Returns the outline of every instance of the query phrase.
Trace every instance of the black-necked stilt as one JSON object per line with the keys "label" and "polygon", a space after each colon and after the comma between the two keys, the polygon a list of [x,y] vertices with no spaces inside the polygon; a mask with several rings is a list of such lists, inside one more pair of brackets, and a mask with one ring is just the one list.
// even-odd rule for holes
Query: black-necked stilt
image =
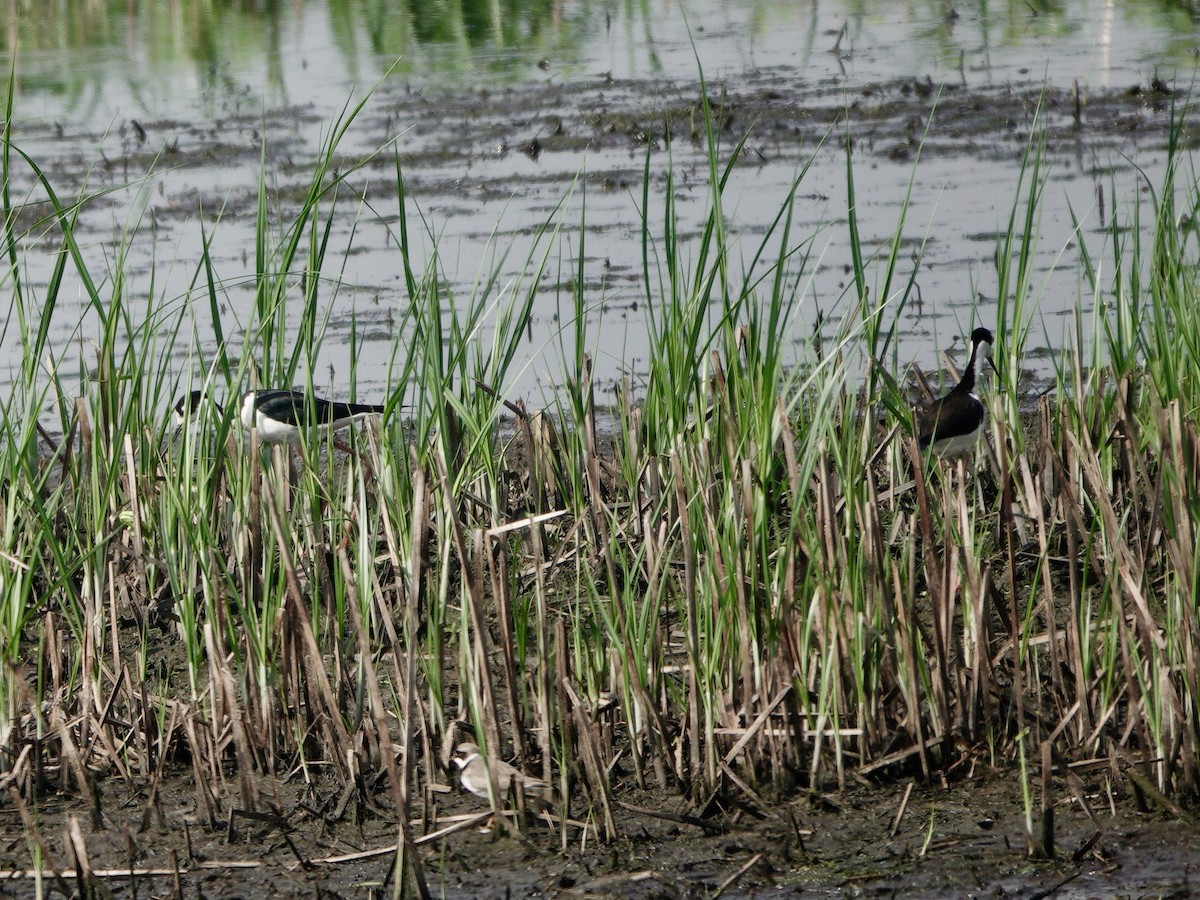
{"label": "black-necked stilt", "polygon": [[938,456],[953,456],[966,452],[974,447],[983,429],[986,419],[986,410],[981,400],[974,392],[976,381],[985,360],[990,363],[994,336],[987,328],[976,328],[971,335],[971,354],[960,381],[948,394],[918,413],[916,420],[919,444],[922,449],[931,449]]}
{"label": "black-necked stilt", "polygon": [[542,802],[548,802],[552,797],[551,787],[547,782],[527,775],[511,765],[501,760],[485,761],[477,744],[465,741],[457,746],[452,760],[460,771],[460,782],[465,790],[485,799],[489,797],[489,768],[495,779],[495,786],[502,798],[507,796],[514,780],[520,783],[527,796]]}
{"label": "black-necked stilt", "polygon": [[173,409],[176,422],[181,427],[189,423],[198,413],[202,404],[206,401],[211,402],[218,411],[222,411],[220,404],[210,400],[203,390],[194,390],[189,393],[181,396],[178,400]]}
{"label": "black-necked stilt", "polygon": [[[249,390],[243,397],[239,419],[247,429],[257,428],[260,442],[270,444],[300,444],[302,434],[309,438],[314,438],[347,426],[357,419],[384,412],[385,406],[332,401],[316,396],[310,397],[301,391],[281,389]],[[197,417],[203,404],[208,403],[219,413],[223,413],[223,407],[203,390],[194,390],[179,397],[173,409],[175,419],[181,428]]]}
{"label": "black-necked stilt", "polygon": [[366,416],[384,412],[385,406],[378,405],[341,402],[308,395],[301,391],[281,389],[249,390],[243,397],[240,415],[243,425],[248,429],[257,429],[260,442],[270,444],[288,444],[299,445],[303,439],[312,439],[347,426]]}
{"label": "black-necked stilt", "polygon": [[203,390],[194,390],[179,397],[173,408],[173,412],[177,427],[173,434],[172,441],[174,441],[185,428],[200,418],[201,408],[204,404],[210,404],[219,414],[223,414],[223,406],[214,400]]}

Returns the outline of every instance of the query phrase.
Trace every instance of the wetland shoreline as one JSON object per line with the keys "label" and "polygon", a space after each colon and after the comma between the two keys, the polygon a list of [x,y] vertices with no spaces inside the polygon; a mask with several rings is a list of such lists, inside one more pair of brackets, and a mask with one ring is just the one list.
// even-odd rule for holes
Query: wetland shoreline
{"label": "wetland shoreline", "polygon": [[[1036,439],[1005,441],[1023,427],[993,406],[1012,431],[990,445],[979,483],[931,477],[926,500],[891,508],[882,524],[868,512],[902,471],[903,449],[870,432],[842,458],[837,441],[862,422],[833,416],[838,404],[797,391],[761,322],[709,354],[680,354],[670,375],[691,387],[668,408],[646,366],[649,402],[619,406],[611,448],[596,450],[594,393],[608,387],[583,364],[561,380],[575,389],[556,430],[517,416],[519,466],[496,466],[492,431],[501,398],[474,388],[465,362],[448,378],[427,355],[413,381],[425,394],[412,431],[368,431],[369,468],[304,472],[295,484],[200,437],[162,454],[153,416],[164,400],[119,378],[95,380],[81,401],[55,400],[67,426],[51,462],[69,473],[28,527],[38,539],[3,551],[33,572],[6,679],[22,688],[8,742],[0,869],[134,868],[164,873],[83,877],[76,889],[172,894],[176,866],[181,894],[291,896],[390,892],[386,856],[319,862],[396,845],[398,779],[409,785],[414,838],[479,807],[437,765],[448,718],[465,715],[538,761],[535,722],[576,760],[592,745],[611,782],[605,788],[581,762],[566,768],[593,833],[531,825],[523,837],[460,831],[416,852],[430,891],[456,897],[542,894],[637,897],[869,892],[938,896],[1189,891],[1200,843],[1128,770],[1194,797],[1193,717],[1181,714],[1173,745],[1156,744],[1139,704],[1186,705],[1191,663],[1181,655],[1160,673],[1167,699],[1136,694],[1157,642],[1195,642],[1194,622],[1166,623],[1186,559],[1160,518],[1175,494],[1150,472],[1196,465],[1195,422],[1172,425],[1175,399],[1162,395],[1127,408],[1131,371],[1115,371],[1093,392],[1063,383]],[[923,140],[933,91],[917,80],[865,88],[851,104],[772,89],[768,72],[739,91],[712,91],[711,119],[685,95],[637,116],[645,98],[618,84],[408,100],[366,117],[369,146],[430,111],[462,128],[402,153],[407,184],[429,209],[563,183],[549,161],[601,146],[625,161],[587,173],[601,191],[641,182],[647,142],[666,149],[755,126],[741,162],[750,171],[798,135],[835,130],[848,104],[856,119],[852,155],[893,163],[979,156],[1007,160],[1027,147],[1033,107],[1045,112],[1047,152],[1082,156],[1131,141],[1167,146],[1172,102],[1166,86],[1090,96],[1080,122],[1072,91],[947,91]],[[218,168],[245,160],[253,124],[239,121],[236,142],[204,144],[181,123],[140,123],[149,140],[176,127],[175,159]],[[313,168],[272,137],[281,178],[268,193],[280,211],[300,204]],[[1055,860],[1030,862],[1030,816],[1053,810]],[[527,161],[496,180],[444,176],[488,154]],[[1125,664],[1103,669],[1055,628],[1110,642]],[[1050,772],[1017,764],[1029,730],[1056,747]],[[747,756],[706,786],[706,767],[755,727]],[[704,170],[678,153],[681,203],[704,194]],[[6,461],[6,495],[43,477],[16,451]],[[198,184],[165,195],[153,218],[163,224],[207,189]],[[522,516],[569,510],[570,525],[512,529]],[[224,198],[227,219],[252,218],[258,193]],[[1095,602],[1097,621],[1082,626],[1054,597]],[[1154,602],[1148,618],[1120,591],[1132,578]],[[396,340],[382,308],[353,323]],[[427,333],[442,312],[437,285],[423,291]],[[1136,540],[1104,519],[1106,501],[1139,530]],[[1133,440],[1133,418],[1157,435],[1163,449]],[[653,661],[651,683],[639,685],[633,652]],[[703,646],[688,630],[701,614],[714,617]],[[1101,702],[1086,687],[1112,677],[1120,683]],[[707,691],[689,677],[707,664],[718,672]],[[981,550],[952,554],[961,527]],[[1108,545],[1080,550],[1089,525]],[[641,273],[619,269],[587,292]],[[54,161],[56,183],[83,179]],[[529,323],[520,319],[507,339],[518,345]],[[916,621],[896,625],[906,597]],[[135,152],[111,172],[144,162]],[[777,419],[774,396],[794,412]]]}

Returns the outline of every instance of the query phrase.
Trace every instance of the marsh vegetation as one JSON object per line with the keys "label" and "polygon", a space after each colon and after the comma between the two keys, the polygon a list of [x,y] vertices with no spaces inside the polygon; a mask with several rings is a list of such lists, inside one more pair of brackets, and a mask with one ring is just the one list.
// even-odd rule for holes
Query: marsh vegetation
{"label": "marsh vegetation", "polygon": [[[395,258],[408,299],[396,327],[389,380],[386,413],[353,434],[354,451],[264,449],[215,406],[178,434],[166,414],[177,395],[201,386],[222,398],[253,384],[311,388],[327,317],[328,233],[355,167],[333,162],[354,110],[337,124],[298,204],[282,222],[261,185],[254,253],[254,309],[243,348],[224,338],[220,286],[203,249],[188,298],[206,303],[213,330],[181,380],[167,352],[192,326],[187,304],[152,294],[146,318],[128,315],[120,249],[98,271],[82,254],[71,225],[92,196],[59,197],[53,176],[6,141],[5,185],[34,176],[37,195],[19,203],[4,192],[6,281],[24,356],[0,406],[0,806],[25,835],[4,852],[43,889],[98,894],[108,868],[177,892],[252,835],[303,871],[355,862],[389,890],[442,893],[456,860],[435,848],[471,824],[446,768],[455,742],[468,739],[555,786],[550,819],[498,818],[548,849],[621,845],[647,816],[708,834],[755,816],[778,825],[788,849],[724,873],[753,881],[806,865],[803,828],[779,813],[799,796],[820,805],[859,785],[1004,783],[1021,812],[1014,856],[1086,858],[1119,808],[1153,805],[1191,825],[1197,773],[1200,334],[1194,214],[1200,197],[1177,112],[1164,180],[1073,246],[1086,277],[1071,342],[1053,361],[1053,384],[1037,398],[1022,395],[1021,360],[1032,327],[1039,202],[1048,179],[1035,127],[994,261],[998,373],[984,391],[991,421],[978,455],[951,463],[926,459],[911,439],[913,381],[887,364],[915,281],[902,272],[904,207],[883,257],[866,259],[855,213],[853,154],[845,153],[851,269],[835,327],[784,351],[815,263],[816,236],[791,227],[803,167],[767,230],[744,236],[726,213],[724,188],[746,147],[728,144],[701,89],[696,131],[706,160],[707,212],[697,240],[680,239],[674,180],[642,179],[641,280],[650,351],[644,382],[601,392],[592,376],[589,280],[555,253],[564,204],[540,229],[515,281],[485,274],[467,294],[451,291],[436,253],[416,265],[409,230],[423,227],[396,159]],[[509,394],[536,291],[559,284],[561,390],[539,408]],[[69,313],[61,290],[69,275],[84,287],[83,314],[98,325],[79,378],[57,368],[48,323]],[[1092,824],[1076,845],[1058,846],[1054,811],[1065,805]],[[57,243],[49,282],[26,278],[26,255]],[[160,832],[144,842],[129,821]],[[583,227],[573,259],[587,258]]]}

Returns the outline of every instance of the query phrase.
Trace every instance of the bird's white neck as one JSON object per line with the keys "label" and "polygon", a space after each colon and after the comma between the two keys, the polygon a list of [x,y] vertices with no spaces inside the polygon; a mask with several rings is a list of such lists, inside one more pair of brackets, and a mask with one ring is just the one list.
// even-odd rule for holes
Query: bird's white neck
{"label": "bird's white neck", "polygon": [[480,757],[479,752],[473,752],[461,758],[454,758],[455,764],[462,770],[466,768],[471,762]]}
{"label": "bird's white neck", "polygon": [[256,426],[255,403],[255,392],[251,391],[245,394],[241,407],[240,414],[240,418],[244,427],[248,430]]}
{"label": "bird's white neck", "polygon": [[987,342],[980,342],[977,346],[974,361],[974,370],[976,378],[982,373],[985,362],[991,358],[992,350],[992,344]]}

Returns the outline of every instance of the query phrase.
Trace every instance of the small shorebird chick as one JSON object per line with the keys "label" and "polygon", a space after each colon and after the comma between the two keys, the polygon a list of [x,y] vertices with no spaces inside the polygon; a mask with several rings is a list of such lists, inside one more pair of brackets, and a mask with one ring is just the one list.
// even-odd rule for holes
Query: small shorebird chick
{"label": "small shorebird chick", "polygon": [[502,798],[507,796],[514,781],[521,785],[526,796],[543,806],[548,804],[552,795],[551,786],[545,781],[529,776],[502,760],[485,761],[477,744],[464,742],[457,745],[452,760],[460,771],[460,781],[464,789],[485,799],[489,798],[489,766],[495,777],[495,785]]}

